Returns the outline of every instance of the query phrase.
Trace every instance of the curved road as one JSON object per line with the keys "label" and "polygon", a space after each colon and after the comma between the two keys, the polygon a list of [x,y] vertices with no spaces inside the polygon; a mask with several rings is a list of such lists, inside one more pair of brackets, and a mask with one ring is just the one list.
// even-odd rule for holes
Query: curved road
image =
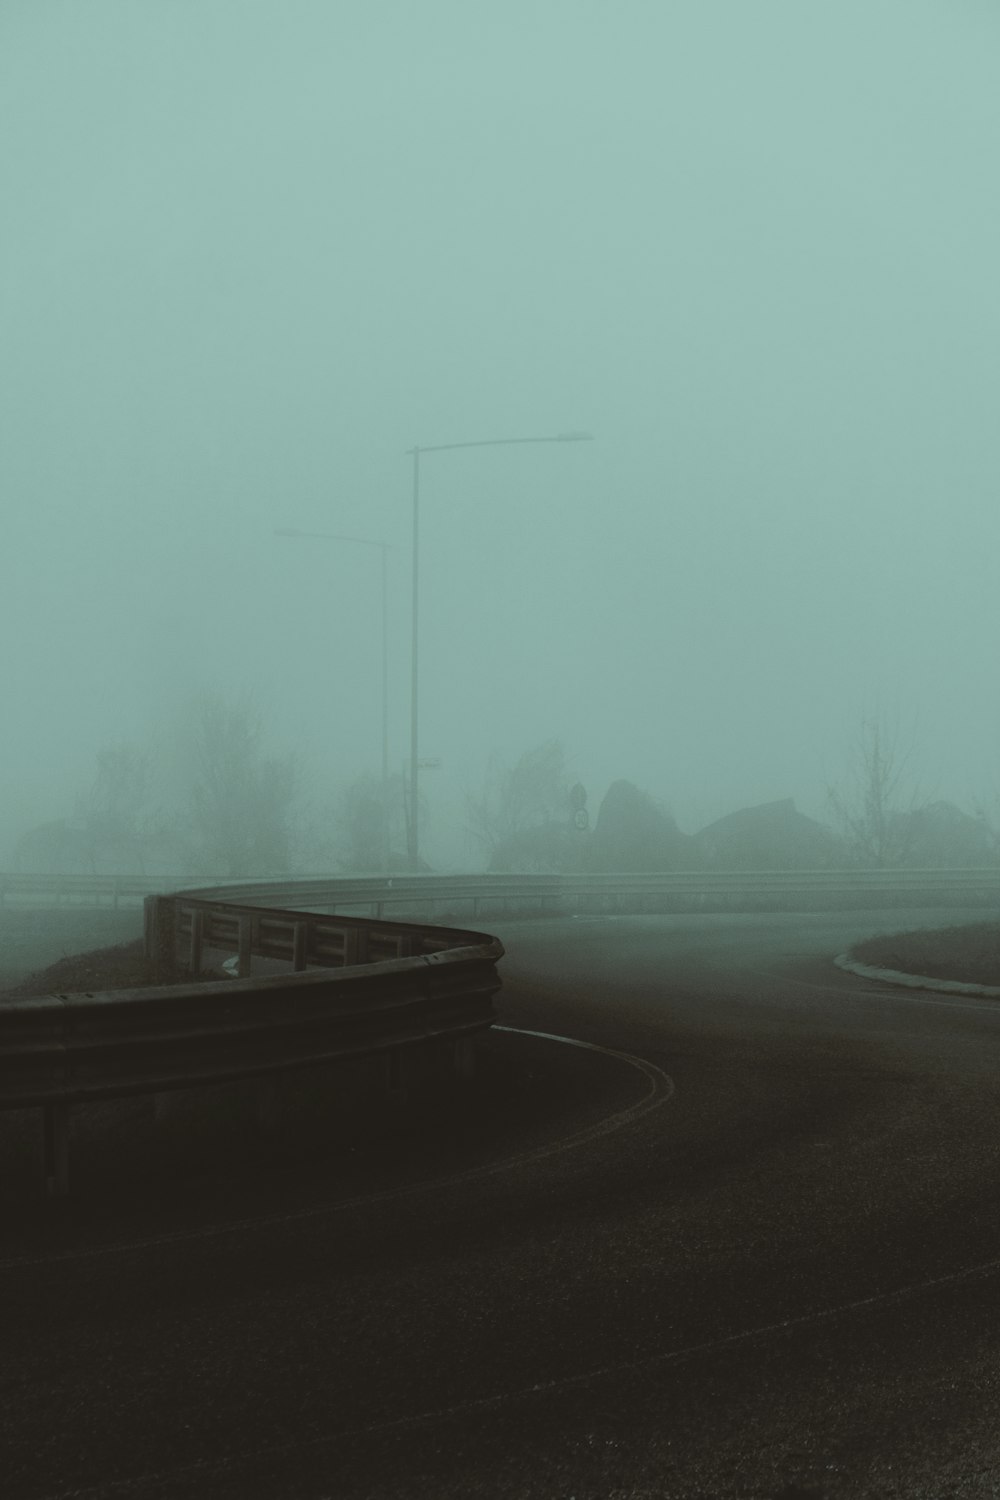
{"label": "curved road", "polygon": [[79,1496],[406,1500],[500,1496],[528,1500],[649,1500],[655,1497],[985,1496],[1000,1493],[1000,1238],[997,1231],[999,1003],[885,988],[836,971],[831,956],[876,930],[982,919],[951,912],[631,918],[496,924],[508,950],[499,1030],[482,1041],[480,1082],[455,1125],[430,1118],[395,1142],[337,1159],[142,1193],[122,1207],[80,1202],[63,1218],[6,1224],[0,1237],[3,1363],[0,1491],[9,1500]]}

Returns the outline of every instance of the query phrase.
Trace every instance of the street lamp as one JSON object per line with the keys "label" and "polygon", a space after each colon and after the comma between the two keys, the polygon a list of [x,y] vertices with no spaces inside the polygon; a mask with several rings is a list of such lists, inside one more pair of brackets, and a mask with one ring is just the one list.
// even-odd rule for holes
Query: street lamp
{"label": "street lamp", "polygon": [[387,629],[387,553],[394,549],[392,545],[383,541],[325,532],[306,531],[294,528],[275,528],[274,535],[286,537],[321,539],[379,549],[380,555],[381,596],[381,680],[382,718],[381,771],[382,794],[381,830],[383,866],[387,871],[389,862],[388,831],[388,660]]}
{"label": "street lamp", "polygon": [[592,440],[592,435],[582,431],[568,431],[550,436],[487,439],[426,446],[415,446],[405,452],[413,458],[412,479],[412,553],[411,690],[411,731],[409,797],[407,827],[408,859],[414,874],[419,870],[418,802],[418,644],[419,622],[419,517],[420,459],[422,454],[472,448],[543,443],[562,443]]}

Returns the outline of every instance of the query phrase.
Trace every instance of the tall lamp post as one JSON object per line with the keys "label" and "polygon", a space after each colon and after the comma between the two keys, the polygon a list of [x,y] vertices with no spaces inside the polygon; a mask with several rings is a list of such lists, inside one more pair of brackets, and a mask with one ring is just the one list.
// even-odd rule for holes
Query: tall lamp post
{"label": "tall lamp post", "polygon": [[294,528],[276,528],[274,532],[276,536],[320,539],[378,549],[380,554],[381,604],[381,770],[382,796],[381,829],[383,868],[388,869],[388,784],[389,778],[388,737],[388,655],[387,632],[387,555],[394,545],[382,541],[325,532],[306,531]]}
{"label": "tall lamp post", "polygon": [[419,735],[418,698],[419,672],[418,638],[419,634],[419,536],[420,458],[424,454],[473,448],[544,443],[562,443],[592,440],[592,435],[586,432],[571,431],[548,436],[502,438],[413,447],[405,452],[412,457],[412,610],[411,633],[411,728],[409,798],[407,826],[408,860],[414,874],[419,870],[418,801]]}

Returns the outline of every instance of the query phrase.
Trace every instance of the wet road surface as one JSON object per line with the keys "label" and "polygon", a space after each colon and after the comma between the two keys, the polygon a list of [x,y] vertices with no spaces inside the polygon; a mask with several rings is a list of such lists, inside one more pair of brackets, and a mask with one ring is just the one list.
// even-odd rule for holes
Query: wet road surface
{"label": "wet road surface", "polygon": [[[10,1500],[86,1497],[516,1497],[520,1500],[650,1500],[654,1497],[985,1496],[1000,1492],[999,1003],[889,989],[836,971],[832,955],[888,922],[874,913],[602,919],[494,924],[507,947],[499,1029],[482,1041],[476,1095],[409,1134],[348,1155],[194,1181],[5,1223],[1,1237],[0,1492]],[[955,911],[890,914],[895,928],[961,921]]]}

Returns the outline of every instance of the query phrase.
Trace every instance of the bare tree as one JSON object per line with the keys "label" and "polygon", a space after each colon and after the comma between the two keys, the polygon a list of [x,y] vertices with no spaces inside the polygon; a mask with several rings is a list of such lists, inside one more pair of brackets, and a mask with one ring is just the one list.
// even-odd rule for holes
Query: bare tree
{"label": "bare tree", "polygon": [[569,782],[563,746],[558,739],[553,739],[524,752],[512,769],[495,762],[490,762],[481,792],[466,797],[467,828],[486,849],[493,863],[506,851],[514,855],[544,841],[546,833],[564,832],[570,822]]}
{"label": "bare tree", "polygon": [[248,695],[230,699],[218,691],[203,694],[195,703],[191,728],[194,772],[190,793],[191,822],[196,842],[195,856],[204,870],[233,877],[286,872],[290,868],[293,815],[299,777],[295,757],[266,754],[262,721]]}
{"label": "bare tree", "polygon": [[976,799],[973,805],[973,812],[989,843],[994,859],[1000,860],[1000,794],[995,791]]}
{"label": "bare tree", "polygon": [[74,814],[28,830],[18,841],[14,857],[19,868],[87,873],[146,873],[146,858],[162,831],[151,802],[153,781],[149,755],[133,745],[119,744],[98,751],[96,775],[89,791],[76,797]]}
{"label": "bare tree", "polygon": [[97,771],[83,819],[91,852],[91,864],[94,869],[109,857],[117,857],[120,868],[144,868],[144,846],[154,831],[151,803],[152,781],[150,759],[147,753],[132,745],[120,744],[103,748],[97,755]]}
{"label": "bare tree", "polygon": [[898,726],[887,727],[882,718],[864,716],[853,752],[848,777],[844,784],[827,786],[827,798],[831,813],[853,861],[873,868],[891,868],[905,865],[910,858],[916,829],[916,815],[925,809],[929,800],[922,796],[910,770],[913,735],[902,745]]}

